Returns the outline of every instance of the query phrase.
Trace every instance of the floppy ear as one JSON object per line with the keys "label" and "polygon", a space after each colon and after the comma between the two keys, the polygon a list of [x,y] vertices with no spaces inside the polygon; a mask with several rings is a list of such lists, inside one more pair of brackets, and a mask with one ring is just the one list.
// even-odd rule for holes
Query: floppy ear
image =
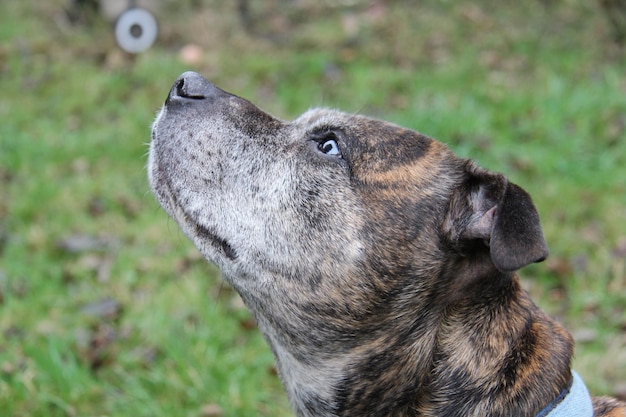
{"label": "floppy ear", "polygon": [[448,235],[462,254],[476,249],[476,243],[483,247],[488,246],[491,259],[497,269],[504,272],[511,272],[531,263],[543,261],[548,256],[548,251],[541,227],[538,213],[528,193],[518,186],[509,182],[502,174],[495,174],[468,163],[466,169],[468,176],[465,182],[457,190],[451,200],[445,223]]}

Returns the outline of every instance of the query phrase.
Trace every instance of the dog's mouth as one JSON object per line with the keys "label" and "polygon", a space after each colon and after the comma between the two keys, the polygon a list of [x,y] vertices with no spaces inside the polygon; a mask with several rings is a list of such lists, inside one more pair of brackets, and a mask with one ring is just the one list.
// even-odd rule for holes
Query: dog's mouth
{"label": "dog's mouth", "polygon": [[222,253],[225,257],[231,261],[237,260],[238,254],[227,240],[221,237],[216,233],[207,227],[201,224],[189,213],[185,209],[179,202],[175,194],[167,181],[165,181],[165,185],[171,200],[172,206],[180,215],[178,216],[172,216],[180,223],[184,223],[187,228],[192,235],[192,239],[198,239],[209,244]]}
{"label": "dog's mouth", "polygon": [[234,262],[238,257],[237,253],[233,248],[228,241],[218,236],[218,235],[207,228],[193,221],[185,211],[181,209],[185,216],[185,220],[191,225],[193,226],[195,236],[196,236],[204,241],[210,242],[211,244],[223,253],[226,258]]}

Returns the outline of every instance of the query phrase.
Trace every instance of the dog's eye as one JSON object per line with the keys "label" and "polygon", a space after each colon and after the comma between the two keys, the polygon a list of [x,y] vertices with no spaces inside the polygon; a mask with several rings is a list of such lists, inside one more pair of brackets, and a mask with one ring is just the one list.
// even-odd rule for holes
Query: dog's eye
{"label": "dog's eye", "polygon": [[337,156],[341,156],[341,152],[338,145],[337,141],[334,139],[329,139],[322,141],[318,142],[318,150],[323,153],[328,155]]}
{"label": "dog's eye", "polygon": [[329,157],[340,159],[344,158],[339,144],[344,133],[335,129],[326,128],[311,132],[309,138],[317,151]]}

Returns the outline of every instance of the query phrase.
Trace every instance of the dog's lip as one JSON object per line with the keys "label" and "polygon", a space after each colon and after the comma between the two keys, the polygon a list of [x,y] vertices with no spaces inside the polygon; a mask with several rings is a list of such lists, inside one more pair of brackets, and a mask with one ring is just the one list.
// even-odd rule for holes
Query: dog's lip
{"label": "dog's lip", "polygon": [[165,187],[169,196],[171,205],[181,216],[174,216],[179,222],[183,222],[192,230],[194,237],[197,236],[208,242],[214,247],[221,251],[225,257],[231,261],[237,260],[238,254],[227,240],[223,238],[206,226],[203,225],[194,218],[179,202],[169,183],[169,181],[165,180]]}
{"label": "dog's lip", "polygon": [[[238,259],[238,254],[230,244],[230,243],[199,223],[191,221],[191,224],[194,226],[196,234],[211,242],[213,246],[217,247],[229,260],[234,261]],[[189,220],[189,216],[183,211],[183,212]]]}

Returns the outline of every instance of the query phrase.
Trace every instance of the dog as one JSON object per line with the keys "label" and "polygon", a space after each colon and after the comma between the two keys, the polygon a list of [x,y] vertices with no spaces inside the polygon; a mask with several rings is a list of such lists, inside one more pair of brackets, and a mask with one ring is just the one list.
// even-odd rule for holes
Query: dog
{"label": "dog", "polygon": [[610,398],[591,398],[578,374],[571,370],[573,339],[562,326],[539,309],[521,287],[516,271],[528,264],[544,260],[548,253],[537,210],[528,194],[501,174],[489,172],[471,161],[455,156],[444,144],[419,133],[383,121],[327,109],[312,109],[290,122],[280,121],[246,100],[219,89],[197,73],[186,72],[174,84],[154,124],[148,162],[148,178],[157,200],[208,260],[215,263],[252,312],[275,357],[278,372],[296,416],[488,416],[492,417],[577,416],[626,417],[626,403]]}

